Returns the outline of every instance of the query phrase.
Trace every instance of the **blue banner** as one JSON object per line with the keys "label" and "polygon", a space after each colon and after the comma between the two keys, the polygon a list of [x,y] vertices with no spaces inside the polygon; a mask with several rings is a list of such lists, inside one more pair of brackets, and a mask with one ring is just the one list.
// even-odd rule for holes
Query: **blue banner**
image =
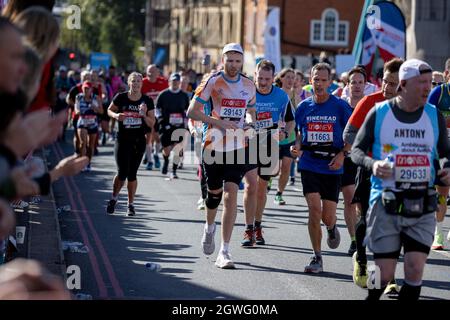
{"label": "blue banner", "polygon": [[91,69],[96,70],[102,69],[107,70],[111,66],[112,62],[112,55],[107,53],[100,53],[92,52],[90,56],[90,61]]}

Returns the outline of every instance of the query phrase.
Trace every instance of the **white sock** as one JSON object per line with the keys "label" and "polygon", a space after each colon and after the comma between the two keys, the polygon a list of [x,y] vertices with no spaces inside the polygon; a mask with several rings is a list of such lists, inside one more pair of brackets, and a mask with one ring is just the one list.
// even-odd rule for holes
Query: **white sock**
{"label": "white sock", "polygon": [[113,193],[112,198],[113,200],[117,201],[118,199],[119,195],[114,196],[114,195]]}
{"label": "white sock", "polygon": [[128,205],[129,206],[134,206],[134,203],[133,202],[129,202]]}
{"label": "white sock", "polygon": [[209,226],[206,222],[205,227],[205,231],[206,229],[207,233],[212,233],[214,231],[215,227],[215,223],[214,223],[210,225]]}
{"label": "white sock", "polygon": [[221,244],[221,248],[220,251],[227,252],[229,252],[229,243],[222,242],[224,243]]}
{"label": "white sock", "polygon": [[436,235],[438,234],[442,234],[442,232],[443,222],[437,222],[436,225],[436,229],[435,233]]}

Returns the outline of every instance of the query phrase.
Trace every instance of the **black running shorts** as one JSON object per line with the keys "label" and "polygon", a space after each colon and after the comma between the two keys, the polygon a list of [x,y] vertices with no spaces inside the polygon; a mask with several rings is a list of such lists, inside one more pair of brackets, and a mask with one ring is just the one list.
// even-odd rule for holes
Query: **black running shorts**
{"label": "black running shorts", "polygon": [[301,179],[303,187],[303,193],[305,196],[310,193],[319,193],[322,199],[332,201],[338,203],[339,196],[341,185],[341,181],[342,175],[338,174],[322,174],[304,170],[301,170]]}

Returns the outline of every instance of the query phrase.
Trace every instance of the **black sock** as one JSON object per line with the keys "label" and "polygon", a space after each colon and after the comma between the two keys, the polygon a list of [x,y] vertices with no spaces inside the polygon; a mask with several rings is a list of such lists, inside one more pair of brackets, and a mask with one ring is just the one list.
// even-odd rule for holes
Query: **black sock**
{"label": "black sock", "polygon": [[362,216],[359,222],[357,223],[355,233],[356,242],[357,254],[357,260],[359,264],[367,264],[366,248],[363,243],[366,233],[366,223],[365,216]]}
{"label": "black sock", "polygon": [[255,219],[255,224],[254,222],[255,228],[260,228],[262,223],[261,221],[256,221]]}
{"label": "black sock", "polygon": [[368,295],[366,298],[367,301],[375,301],[379,300],[385,289],[385,287],[384,287],[380,289],[368,289]]}
{"label": "black sock", "polygon": [[421,290],[421,286],[412,286],[405,282],[401,289],[399,293],[399,300],[408,301],[416,301],[419,299]]}
{"label": "black sock", "polygon": [[281,196],[282,194],[282,192],[277,191],[276,196]]}
{"label": "black sock", "polygon": [[253,224],[249,225],[246,225],[246,230],[254,230],[254,228]]}

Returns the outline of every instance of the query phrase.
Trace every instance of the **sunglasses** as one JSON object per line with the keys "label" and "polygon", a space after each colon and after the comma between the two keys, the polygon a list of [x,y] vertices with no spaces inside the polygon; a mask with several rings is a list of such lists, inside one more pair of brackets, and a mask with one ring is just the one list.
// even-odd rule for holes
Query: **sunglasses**
{"label": "sunglasses", "polygon": [[432,85],[435,86],[441,85],[444,83],[442,82],[436,82],[432,81]]}

